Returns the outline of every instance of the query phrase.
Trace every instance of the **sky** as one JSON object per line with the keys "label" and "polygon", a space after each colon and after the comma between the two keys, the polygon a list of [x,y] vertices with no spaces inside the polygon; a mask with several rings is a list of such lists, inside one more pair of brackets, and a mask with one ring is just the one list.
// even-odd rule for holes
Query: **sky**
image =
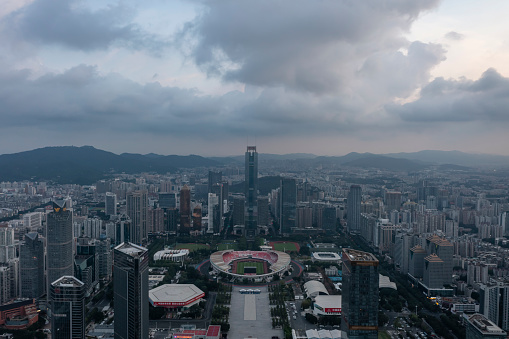
{"label": "sky", "polygon": [[412,0],[256,0],[170,0],[3,0],[0,12],[0,154],[13,153],[48,146],[89,145],[116,153],[126,152],[214,156],[242,154],[248,145],[255,145],[261,153],[313,153],[319,155],[342,155],[351,152],[394,153],[434,149],[509,155],[509,20],[509,2],[498,0]]}

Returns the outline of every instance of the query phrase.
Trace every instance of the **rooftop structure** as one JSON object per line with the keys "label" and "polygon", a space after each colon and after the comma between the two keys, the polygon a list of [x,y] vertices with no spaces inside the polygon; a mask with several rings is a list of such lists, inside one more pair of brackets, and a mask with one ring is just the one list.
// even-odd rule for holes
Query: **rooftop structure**
{"label": "rooftop structure", "polygon": [[499,338],[506,338],[507,333],[490,320],[484,316],[480,314],[475,314],[467,318],[466,335],[466,339]]}
{"label": "rooftop structure", "polygon": [[206,294],[193,284],[165,284],[149,291],[149,302],[155,307],[182,307],[187,308],[199,302]]}

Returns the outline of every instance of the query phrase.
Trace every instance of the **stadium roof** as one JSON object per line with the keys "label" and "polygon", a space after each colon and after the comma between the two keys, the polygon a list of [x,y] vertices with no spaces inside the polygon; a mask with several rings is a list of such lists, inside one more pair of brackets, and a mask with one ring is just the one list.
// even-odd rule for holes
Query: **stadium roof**
{"label": "stadium roof", "polygon": [[340,295],[317,295],[315,298],[315,304],[316,304],[325,309],[330,308],[341,308],[342,302],[342,296]]}
{"label": "stadium roof", "polygon": [[149,298],[150,302],[153,306],[176,307],[189,306],[198,301],[205,296],[204,292],[192,284],[165,284],[149,291]]}
{"label": "stadium roof", "polygon": [[304,288],[308,296],[316,296],[320,294],[320,293],[328,295],[329,294],[323,283],[320,282],[315,280],[310,280],[312,281],[309,281],[304,284]]}
{"label": "stadium roof", "polygon": [[397,290],[396,284],[393,282],[391,282],[389,277],[379,274],[379,288],[393,288],[391,289]]}

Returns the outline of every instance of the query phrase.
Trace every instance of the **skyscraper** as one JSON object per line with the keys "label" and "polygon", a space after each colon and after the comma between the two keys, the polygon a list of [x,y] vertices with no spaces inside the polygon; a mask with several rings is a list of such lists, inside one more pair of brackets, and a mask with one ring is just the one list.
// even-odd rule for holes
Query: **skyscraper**
{"label": "skyscraper", "polygon": [[44,244],[36,232],[30,232],[25,235],[25,241],[20,247],[20,292],[22,298],[38,298],[45,293],[44,284]]}
{"label": "skyscraper", "polygon": [[180,192],[180,232],[188,234],[191,228],[191,193],[189,187],[186,185],[184,185]]}
{"label": "skyscraper", "polygon": [[379,293],[379,284],[378,261],[374,255],[370,253],[344,248],[342,258],[343,264],[342,269],[343,273],[342,326],[343,330],[348,333],[348,338],[353,339],[357,338],[374,339],[378,339],[378,315]]}
{"label": "skyscraper", "polygon": [[213,186],[217,184],[221,184],[222,180],[222,173],[220,170],[219,172],[209,171],[208,174],[208,193],[215,193],[212,188]]}
{"label": "skyscraper", "polygon": [[52,337],[54,339],[85,338],[85,284],[78,279],[72,276],[63,276],[50,284],[50,289]]}
{"label": "skyscraper", "polygon": [[361,203],[362,188],[358,185],[351,185],[347,200],[347,226],[349,232],[360,232],[360,225]]}
{"label": "skyscraper", "polygon": [[117,213],[117,198],[115,193],[110,192],[106,192],[105,199],[105,214],[108,215],[116,215]]}
{"label": "skyscraper", "polygon": [[114,334],[115,338],[129,339],[148,338],[149,327],[148,292],[148,252],[146,248],[130,243],[123,243],[114,248],[114,283],[115,321]]}
{"label": "skyscraper", "polygon": [[74,276],[73,266],[74,262],[73,251],[73,239],[72,212],[68,210],[64,202],[61,206],[53,201],[53,210],[47,216],[47,276],[47,288],[49,288],[53,282],[63,276]]}
{"label": "skyscraper", "polygon": [[130,192],[127,195],[127,214],[131,220],[131,223],[135,232],[131,236],[131,241],[138,244],[146,243],[148,236],[147,220],[148,206],[148,194],[146,190],[142,190],[138,191]]}
{"label": "skyscraper", "polygon": [[256,235],[257,223],[257,205],[258,183],[258,154],[256,150],[256,146],[247,146],[247,150],[245,154],[245,187],[246,207],[245,230],[245,234],[248,241],[253,241]]}
{"label": "skyscraper", "polygon": [[297,194],[297,188],[295,179],[286,178],[282,178],[280,182],[280,196],[279,200],[280,206],[279,205],[280,213],[280,233],[283,235],[288,235],[292,233],[292,229],[296,227],[296,216]]}

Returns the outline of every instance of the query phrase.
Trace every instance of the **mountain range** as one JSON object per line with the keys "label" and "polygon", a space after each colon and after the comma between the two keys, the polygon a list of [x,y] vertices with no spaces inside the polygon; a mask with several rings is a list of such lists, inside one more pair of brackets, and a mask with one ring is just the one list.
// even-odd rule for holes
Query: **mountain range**
{"label": "mountain range", "polygon": [[[132,173],[149,172],[162,173],[173,172],[179,169],[203,167],[221,167],[232,163],[241,168],[244,164],[244,156],[214,157],[204,157],[196,155],[181,156],[177,155],[139,154],[127,153],[117,154],[87,146],[78,147],[72,146],[62,146],[60,147],[48,147],[17,153],[0,155],[0,181],[20,181],[24,180],[41,181],[53,181],[59,183],[89,184],[104,178],[113,173]],[[481,154],[472,154],[456,151],[435,151],[428,150],[412,153],[400,153],[378,154],[353,152],[343,156],[320,156],[304,153],[298,153],[281,155],[259,153],[259,159],[260,167],[278,165],[289,161],[293,166],[304,168],[322,166],[333,166],[353,168],[372,168],[384,170],[409,172],[433,167],[445,170],[469,170],[473,167],[498,168],[509,168],[509,157],[505,156]]]}

